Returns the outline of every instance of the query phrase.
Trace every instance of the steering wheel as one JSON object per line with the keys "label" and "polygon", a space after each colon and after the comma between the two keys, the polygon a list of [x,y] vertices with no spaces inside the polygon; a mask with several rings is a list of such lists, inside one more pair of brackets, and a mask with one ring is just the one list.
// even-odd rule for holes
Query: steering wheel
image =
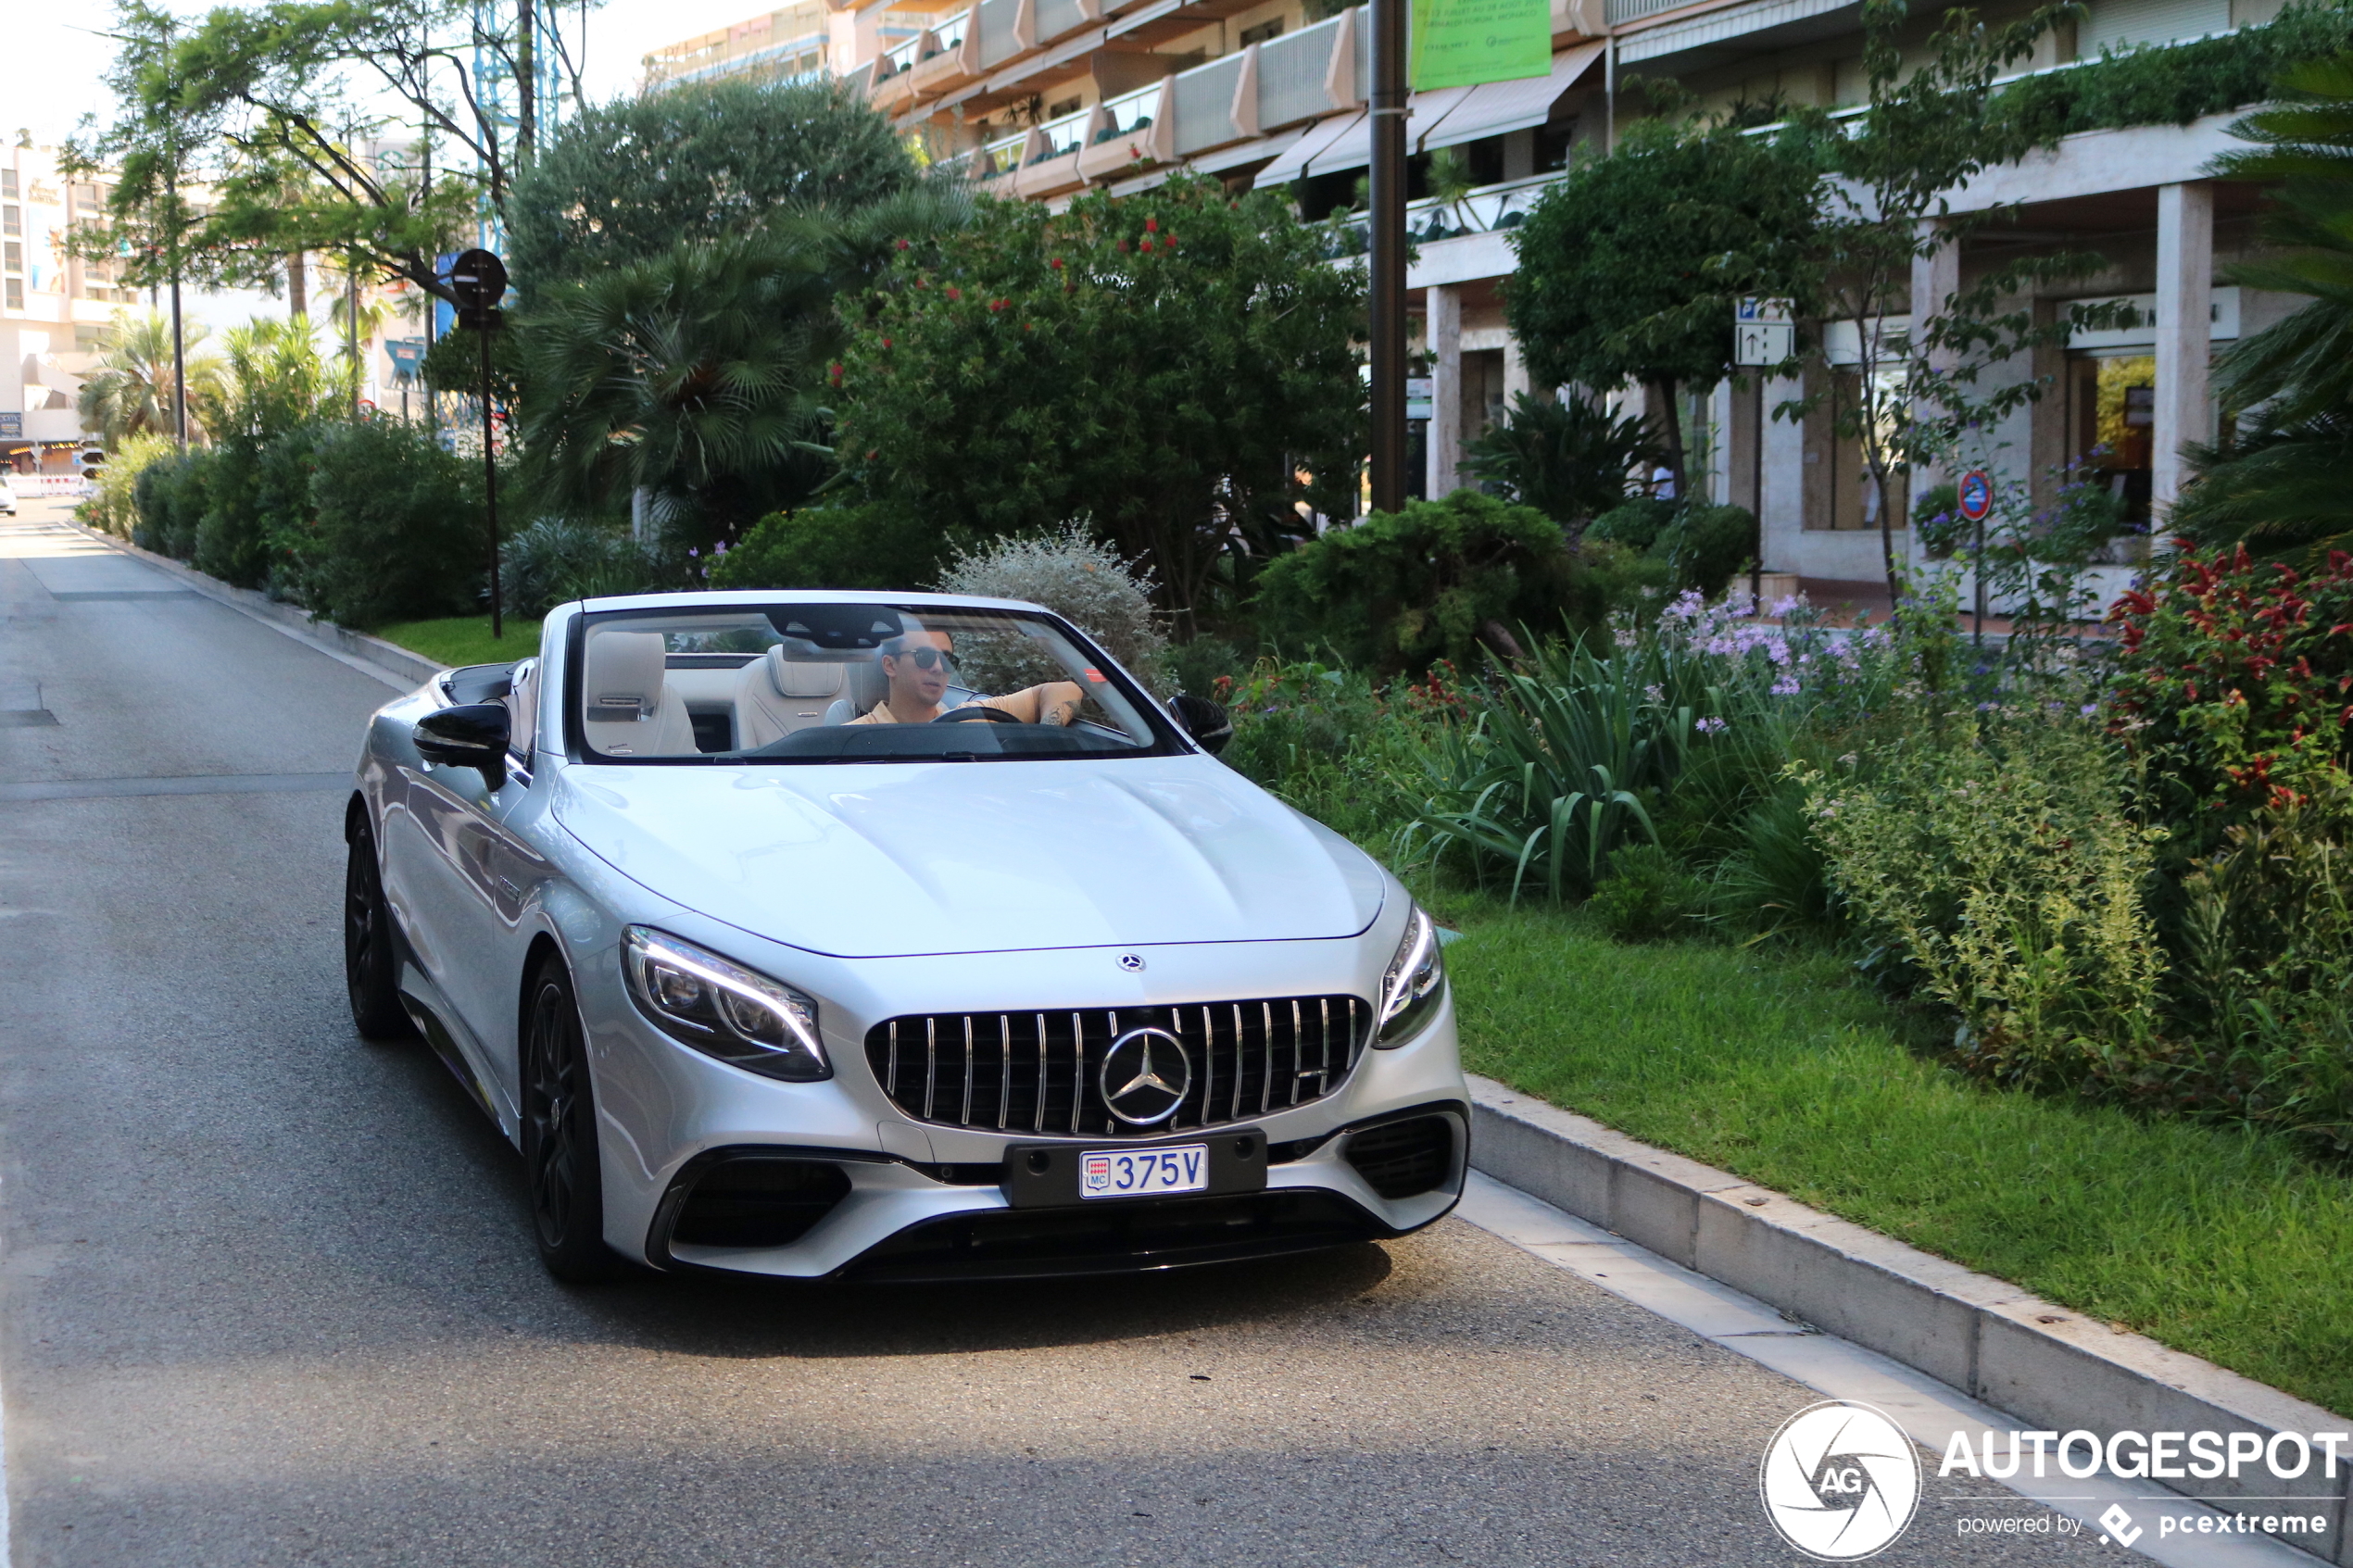
{"label": "steering wheel", "polygon": [[975,704],[947,711],[936,717],[932,722],[938,723],[971,721],[1004,723],[1019,723],[1024,721],[1004,709]]}

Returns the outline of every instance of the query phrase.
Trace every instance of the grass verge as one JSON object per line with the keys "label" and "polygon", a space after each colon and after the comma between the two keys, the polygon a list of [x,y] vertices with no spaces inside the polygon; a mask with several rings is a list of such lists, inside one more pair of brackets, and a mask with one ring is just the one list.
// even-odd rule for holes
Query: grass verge
{"label": "grass verge", "polygon": [[488,615],[470,617],[454,617],[391,624],[378,629],[374,634],[430,659],[454,666],[510,661],[536,654],[539,646],[540,620],[509,617],[504,621],[504,638],[493,639]]}
{"label": "grass verge", "polygon": [[1689,942],[1617,946],[1573,914],[1441,894],[1432,907],[1468,938],[1449,947],[1466,1066],[1522,1090],[1907,1242],[2346,1414],[2353,1414],[2353,1318],[2345,1311],[2353,1245],[2353,1176],[2313,1164],[2273,1138],[2140,1119],[2107,1107],[1985,1088],[1906,1048],[1902,1020],[1856,984],[1836,958]]}

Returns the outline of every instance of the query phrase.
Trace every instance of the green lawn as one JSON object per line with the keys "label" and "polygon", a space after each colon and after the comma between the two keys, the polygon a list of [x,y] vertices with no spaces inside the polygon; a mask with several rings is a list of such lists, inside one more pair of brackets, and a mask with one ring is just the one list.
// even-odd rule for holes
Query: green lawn
{"label": "green lawn", "polygon": [[457,617],[392,624],[377,629],[374,634],[428,659],[452,666],[510,661],[537,654],[541,624],[538,619],[505,618],[502,639],[492,639],[488,615],[473,617]]}
{"label": "green lawn", "polygon": [[2087,1104],[1985,1089],[1906,1049],[1899,1021],[1831,958],[1684,941],[1635,947],[1613,944],[1572,915],[1440,895],[1433,909],[1466,935],[1446,953],[1457,990],[1466,1065],[1520,1089],[2047,1297],[2349,1415],[2353,1407],[2353,1175],[2315,1166],[2275,1140],[2133,1116]]}

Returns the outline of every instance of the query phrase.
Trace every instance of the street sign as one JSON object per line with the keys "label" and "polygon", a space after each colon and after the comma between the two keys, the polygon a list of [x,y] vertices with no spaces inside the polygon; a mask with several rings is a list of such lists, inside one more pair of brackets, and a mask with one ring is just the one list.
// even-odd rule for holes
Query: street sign
{"label": "street sign", "polygon": [[1783,363],[1794,356],[1794,325],[1791,300],[1748,295],[1736,301],[1733,323],[1735,336],[1733,364],[1743,367],[1759,367]]}
{"label": "street sign", "polygon": [[1405,384],[1406,417],[1409,421],[1429,420],[1433,415],[1433,377],[1407,377]]}
{"label": "street sign", "polygon": [[428,345],[423,339],[386,339],[384,345],[393,365],[396,378],[404,382],[417,380]]}
{"label": "street sign", "polygon": [[509,279],[503,264],[496,255],[485,250],[472,249],[459,255],[448,274],[451,291],[461,307],[484,310],[495,308],[506,294]]}
{"label": "street sign", "polygon": [[1417,0],[1411,7],[1411,87],[1420,91],[1547,76],[1553,68],[1550,0]]}
{"label": "street sign", "polygon": [[1983,470],[1975,470],[1963,474],[1957,483],[1958,510],[1963,519],[1973,523],[1984,521],[1993,507],[1993,489],[1989,476]]}
{"label": "street sign", "polygon": [[1742,367],[1760,367],[1783,363],[1794,355],[1794,324],[1787,321],[1749,321],[1736,323],[1733,363]]}

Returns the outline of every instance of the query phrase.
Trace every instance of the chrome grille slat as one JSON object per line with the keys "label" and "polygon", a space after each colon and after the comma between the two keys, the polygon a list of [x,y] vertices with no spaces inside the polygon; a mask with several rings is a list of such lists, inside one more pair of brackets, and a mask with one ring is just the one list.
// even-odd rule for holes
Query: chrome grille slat
{"label": "chrome grille slat", "polygon": [[[932,1124],[1053,1136],[1155,1137],[1242,1122],[1321,1099],[1343,1085],[1365,1045],[1358,1034],[1370,1015],[1357,997],[1327,996],[1029,1013],[1017,1035],[1011,1013],[909,1015],[877,1023],[867,1035],[868,1061],[886,1096],[908,1116]],[[1147,1025],[1166,1029],[1182,1044],[1193,1067],[1193,1084],[1175,1115],[1158,1127],[1139,1128],[1115,1121],[1102,1102],[1097,1047],[1105,1049],[1126,1031]],[[920,1026],[925,1043],[921,1061],[915,1060],[910,1032]],[[994,1051],[986,1072],[979,1059],[985,1048]],[[1281,1097],[1275,1094],[1278,1075],[1288,1084]],[[1036,1052],[1031,1062],[1019,1060],[1025,1047]]]}

